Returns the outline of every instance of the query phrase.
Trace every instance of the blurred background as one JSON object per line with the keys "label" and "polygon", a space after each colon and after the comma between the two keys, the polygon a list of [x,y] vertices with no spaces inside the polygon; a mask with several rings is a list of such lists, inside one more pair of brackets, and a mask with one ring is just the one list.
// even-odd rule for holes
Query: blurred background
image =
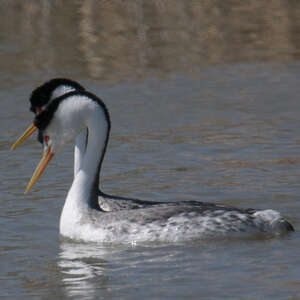
{"label": "blurred background", "polygon": [[234,0],[228,1],[186,1],[178,0],[170,1],[164,0],[142,1],[98,1],[94,0],[70,1],[53,1],[43,0],[39,1],[3,0],[1,4],[0,36],[1,50],[1,84],[9,85],[13,81],[42,81],[56,75],[112,83],[131,80],[141,81],[151,77],[171,76],[175,71],[193,76],[199,76],[202,68],[211,65],[238,63],[251,63],[290,62],[300,58],[300,33],[300,2],[295,0],[281,1],[282,0],[262,1],[251,0],[246,2]]}

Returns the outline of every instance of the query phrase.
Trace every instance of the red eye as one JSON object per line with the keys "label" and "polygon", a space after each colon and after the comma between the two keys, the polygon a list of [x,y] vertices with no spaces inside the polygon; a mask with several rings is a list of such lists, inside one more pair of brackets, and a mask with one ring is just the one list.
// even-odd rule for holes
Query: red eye
{"label": "red eye", "polygon": [[50,136],[45,136],[45,142],[48,143],[50,138],[48,137]]}
{"label": "red eye", "polygon": [[39,114],[42,110],[40,107],[37,107],[37,111]]}

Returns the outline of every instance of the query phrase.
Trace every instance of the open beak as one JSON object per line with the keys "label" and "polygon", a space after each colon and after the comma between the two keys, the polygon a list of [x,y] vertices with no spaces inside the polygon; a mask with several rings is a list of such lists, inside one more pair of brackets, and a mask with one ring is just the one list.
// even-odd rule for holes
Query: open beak
{"label": "open beak", "polygon": [[35,183],[36,183],[45,170],[47,166],[51,160],[53,158],[54,154],[51,149],[51,146],[48,146],[46,150],[44,152],[43,156],[35,170],[29,183],[28,184],[24,193],[27,194]]}
{"label": "open beak", "polygon": [[26,139],[34,133],[35,130],[36,132],[37,127],[33,124],[31,124],[28,128],[18,140],[12,145],[10,149],[13,150],[19,145]]}
{"label": "open beak", "polygon": [[[51,149],[51,146],[48,146],[46,150],[45,150],[42,158],[35,170],[29,183],[26,188],[25,193],[25,194],[29,192],[33,185],[35,184],[42,174],[51,160],[53,158],[54,154]],[[18,140],[12,145],[10,149],[12,150],[14,149],[35,132],[37,128],[34,124],[33,124],[28,127],[28,128]]]}

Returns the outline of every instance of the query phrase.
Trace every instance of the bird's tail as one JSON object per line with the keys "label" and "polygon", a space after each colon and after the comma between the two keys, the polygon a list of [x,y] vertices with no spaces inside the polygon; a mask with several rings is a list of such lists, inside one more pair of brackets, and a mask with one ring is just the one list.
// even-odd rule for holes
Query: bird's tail
{"label": "bird's tail", "polygon": [[277,233],[281,233],[294,231],[294,228],[291,223],[290,223],[281,216],[277,211],[271,210],[264,210],[260,211],[256,211],[253,215],[255,218],[255,223],[264,231],[272,232]]}

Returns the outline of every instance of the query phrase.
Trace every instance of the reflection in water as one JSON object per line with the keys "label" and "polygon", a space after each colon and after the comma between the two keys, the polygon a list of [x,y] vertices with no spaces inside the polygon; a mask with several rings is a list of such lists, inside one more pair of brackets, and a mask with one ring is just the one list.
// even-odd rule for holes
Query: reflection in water
{"label": "reflection in water", "polygon": [[96,290],[105,288],[105,284],[109,277],[105,273],[105,266],[107,263],[103,258],[110,258],[113,252],[112,249],[89,244],[66,242],[62,242],[60,246],[61,250],[59,254],[58,264],[61,270],[62,280],[68,296],[79,296],[83,299],[87,299],[94,296]]}
{"label": "reflection in water", "polygon": [[[168,285],[174,292],[170,291],[169,295],[176,294],[176,289],[173,289],[173,285],[172,280],[181,280],[183,275],[178,271],[178,266],[185,269],[190,269],[192,264],[185,257],[186,244],[169,245],[167,244],[145,244],[137,246],[116,245],[112,246],[92,243],[80,243],[63,241],[60,245],[60,250],[58,262],[64,288],[68,297],[80,297],[80,299],[98,299],[101,295],[103,299],[109,298],[113,295],[131,295],[131,299],[144,299],[132,294],[132,291],[143,293],[140,295],[153,295],[157,291],[152,287],[158,287],[163,290],[168,289]],[[204,255],[207,260],[209,255],[205,252]],[[201,242],[202,247],[205,247],[205,242]],[[215,245],[213,244],[211,249],[215,249]],[[155,272],[159,269],[159,274]],[[207,246],[211,247],[211,243]]]}
{"label": "reflection in water", "polygon": [[[246,2],[238,1],[166,1],[162,0],[144,1],[100,1],[92,0],[63,2],[46,0],[37,2],[33,0],[23,1],[5,1],[5,12],[0,21],[4,51],[14,49],[13,55],[8,55],[1,70],[5,72],[15,68],[16,73],[23,74],[29,70],[41,72],[47,79],[53,71],[69,77],[76,70],[76,74],[114,82],[131,78],[139,79],[151,74],[166,75],[172,72],[184,72],[199,71],[203,65],[233,62],[282,61],[299,59],[300,2],[275,0],[264,3],[256,0]],[[18,52],[18,64],[10,64],[15,57]]]}

